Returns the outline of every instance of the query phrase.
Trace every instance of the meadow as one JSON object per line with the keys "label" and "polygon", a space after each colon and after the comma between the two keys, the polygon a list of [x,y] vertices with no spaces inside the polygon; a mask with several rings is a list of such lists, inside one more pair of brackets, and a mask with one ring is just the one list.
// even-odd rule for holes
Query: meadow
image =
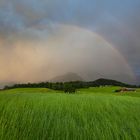
{"label": "meadow", "polygon": [[66,94],[60,91],[56,91],[44,88],[27,88],[13,89],[2,91],[0,91],[0,140],[140,140],[140,91],[138,88],[137,92],[121,93],[115,93],[114,91],[120,87],[102,87],[98,88],[80,89],[74,94]]}

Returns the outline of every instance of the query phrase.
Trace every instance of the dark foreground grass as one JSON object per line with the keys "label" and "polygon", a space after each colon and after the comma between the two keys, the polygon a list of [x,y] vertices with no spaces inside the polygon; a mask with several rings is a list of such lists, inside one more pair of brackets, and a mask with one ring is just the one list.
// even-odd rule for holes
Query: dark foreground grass
{"label": "dark foreground grass", "polygon": [[116,96],[110,93],[108,94],[85,94],[83,90],[79,91],[78,94],[72,95],[68,95],[61,93],[56,93],[53,91],[46,89],[16,89],[7,91],[0,92],[0,140],[140,140],[140,97],[120,96]]}

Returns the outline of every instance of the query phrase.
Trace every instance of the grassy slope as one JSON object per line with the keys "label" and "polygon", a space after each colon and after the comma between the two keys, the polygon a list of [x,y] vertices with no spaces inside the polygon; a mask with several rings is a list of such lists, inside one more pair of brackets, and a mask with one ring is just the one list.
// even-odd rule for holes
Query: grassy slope
{"label": "grassy slope", "polygon": [[[75,95],[68,95],[58,92],[46,89],[16,89],[5,91],[0,91],[0,139],[3,140],[23,140],[49,139],[58,140],[67,140],[65,139],[72,140],[78,139],[82,140],[115,140],[119,139],[130,140],[140,139],[140,100],[139,96],[140,92],[134,93],[127,93],[125,97],[113,92],[116,87],[106,87],[104,88],[98,88],[82,89]],[[137,97],[130,97],[135,96]]]}

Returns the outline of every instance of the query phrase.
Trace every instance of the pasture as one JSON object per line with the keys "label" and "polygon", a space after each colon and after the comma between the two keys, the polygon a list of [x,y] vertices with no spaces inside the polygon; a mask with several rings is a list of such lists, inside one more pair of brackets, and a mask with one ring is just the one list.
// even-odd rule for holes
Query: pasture
{"label": "pasture", "polygon": [[99,88],[80,89],[76,94],[66,94],[62,92],[43,88],[31,88],[15,89],[0,91],[0,140],[140,140],[140,91],[138,88],[137,92],[121,93],[115,93],[114,91],[120,87],[101,87]]}

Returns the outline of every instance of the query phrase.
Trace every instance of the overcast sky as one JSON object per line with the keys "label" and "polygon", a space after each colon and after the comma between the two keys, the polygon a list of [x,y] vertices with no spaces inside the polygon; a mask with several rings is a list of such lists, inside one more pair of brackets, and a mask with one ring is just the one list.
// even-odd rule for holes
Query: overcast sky
{"label": "overcast sky", "polygon": [[84,80],[92,80],[103,77],[106,78],[111,78],[131,83],[138,82],[138,77],[140,77],[140,1],[138,0],[63,0],[0,0],[0,83],[19,82],[35,82],[48,80],[56,76],[64,74],[68,72],[73,72],[79,74]]}

